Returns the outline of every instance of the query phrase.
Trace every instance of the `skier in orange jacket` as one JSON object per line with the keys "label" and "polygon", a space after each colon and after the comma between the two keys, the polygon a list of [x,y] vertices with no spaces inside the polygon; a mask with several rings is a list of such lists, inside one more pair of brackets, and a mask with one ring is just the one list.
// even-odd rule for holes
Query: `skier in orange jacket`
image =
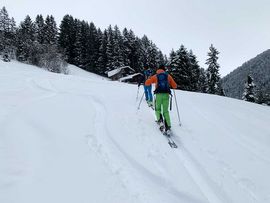
{"label": "skier in orange jacket", "polygon": [[156,74],[151,77],[147,80],[146,79],[145,85],[148,86],[154,83],[155,83],[156,87],[155,91],[153,92],[156,94],[155,107],[155,112],[158,124],[164,123],[163,122],[163,116],[165,120],[165,130],[169,135],[169,132],[171,128],[171,124],[169,112],[168,107],[169,109],[169,99],[171,92],[170,88],[176,89],[177,85],[172,76],[165,72],[165,66],[161,65],[159,68],[156,72]]}

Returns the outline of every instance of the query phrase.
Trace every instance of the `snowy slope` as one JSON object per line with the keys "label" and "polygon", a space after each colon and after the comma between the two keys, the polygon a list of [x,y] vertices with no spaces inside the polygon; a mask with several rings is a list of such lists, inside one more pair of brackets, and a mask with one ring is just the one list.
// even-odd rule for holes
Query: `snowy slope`
{"label": "snowy slope", "polygon": [[[154,112],[143,102],[140,109],[136,100],[137,86],[109,81],[101,77],[83,71],[71,65],[70,75],[53,74],[38,68],[16,62],[6,63],[0,61],[0,203],[79,203],[98,202],[123,203],[136,202],[163,203],[196,202],[227,203],[270,202],[270,124],[270,108],[233,99],[210,95],[180,91],[176,91],[182,125],[180,128],[175,107],[171,113],[173,128],[178,149],[171,149],[166,140],[159,132],[154,121]],[[143,94],[141,88],[139,97]]]}

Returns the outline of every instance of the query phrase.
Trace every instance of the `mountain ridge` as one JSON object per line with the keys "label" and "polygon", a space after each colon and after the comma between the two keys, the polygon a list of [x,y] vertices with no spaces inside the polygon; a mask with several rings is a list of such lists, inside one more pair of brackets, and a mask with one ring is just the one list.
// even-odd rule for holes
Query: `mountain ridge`
{"label": "mountain ridge", "polygon": [[222,78],[222,82],[223,86],[226,96],[228,96],[234,98],[241,99],[244,91],[244,85],[248,75],[249,75],[254,79],[253,83],[254,82],[256,86],[257,95],[258,97],[261,93],[264,97],[268,94],[270,94],[270,49],[268,49],[246,62],[241,66],[237,68],[224,77]]}

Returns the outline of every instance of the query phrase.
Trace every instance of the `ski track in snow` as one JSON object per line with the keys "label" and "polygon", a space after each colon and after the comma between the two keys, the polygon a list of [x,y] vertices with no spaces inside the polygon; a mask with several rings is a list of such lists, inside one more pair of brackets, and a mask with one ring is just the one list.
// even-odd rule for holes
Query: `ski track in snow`
{"label": "ski track in snow", "polygon": [[[225,197],[226,200],[223,200],[224,203],[233,201],[223,192],[218,190],[218,185],[214,183],[206,172],[199,163],[183,145],[180,148],[183,154],[178,154],[185,163],[186,163],[187,169],[191,174],[202,190],[207,197],[210,202],[223,202],[217,197]],[[216,156],[212,155],[212,159],[214,158],[215,162],[219,164],[227,177],[233,180],[235,184],[237,184],[244,194],[250,196],[253,201],[251,202],[265,202],[259,198],[254,192],[255,187],[254,183],[250,180],[239,177],[229,164],[227,164],[223,161],[217,158]],[[218,125],[206,116],[203,113],[200,109],[194,105],[190,105],[190,109],[191,108],[196,111],[196,114],[200,116],[209,123],[215,128],[224,130],[228,132],[228,136],[243,149],[252,154],[259,159],[260,159],[269,163],[270,160],[269,157],[263,156],[261,152],[260,154],[255,150],[253,150],[252,144],[246,140],[245,140],[243,135],[236,137],[231,135],[232,129],[228,126],[224,126]],[[176,142],[179,146],[180,137],[176,136]],[[191,135],[189,130],[185,129],[186,132]]]}
{"label": "ski track in snow", "polygon": [[[99,99],[93,96],[92,95],[91,100],[92,105],[94,105],[96,111],[95,124],[95,128],[93,134],[89,137],[89,141],[90,147],[96,147],[96,151],[101,155],[106,163],[111,169],[113,173],[117,176],[124,186],[124,187],[129,189],[134,188],[132,185],[136,183],[129,181],[130,178],[127,170],[130,170],[126,163],[125,165],[117,160],[115,156],[117,156],[117,159],[122,158],[124,154],[117,143],[113,139],[111,134],[107,126],[107,120],[106,116],[107,112],[106,108]],[[138,202],[145,202],[144,192],[139,189],[139,187],[135,187],[136,189],[135,191],[130,190],[128,191],[132,191],[132,197]],[[107,146],[111,146],[110,150],[104,146]],[[115,154],[117,150],[120,154]],[[104,134],[107,137],[103,137]],[[113,151],[112,148],[116,148]]]}
{"label": "ski track in snow", "polygon": [[[175,152],[176,153],[179,160],[184,166],[186,170],[193,180],[210,203],[224,203],[231,202],[228,197],[224,194],[221,195],[226,198],[226,200],[220,199],[219,196],[222,192],[218,190],[218,186],[214,183],[206,172],[200,164],[195,159],[186,148],[185,149],[184,143],[182,143],[179,136],[173,131],[172,130],[173,135],[172,138],[175,142],[177,144],[178,148],[174,149],[172,148]],[[151,112],[155,119],[155,114],[153,110],[151,110]],[[181,129],[184,127],[180,127]],[[162,136],[161,132],[160,135]]]}
{"label": "ski track in snow", "polygon": [[[162,202],[157,199],[153,199],[153,194],[147,191],[148,187],[144,186],[145,178],[152,184],[156,186],[160,186],[160,190],[164,192],[168,192],[177,198],[187,202],[197,203],[202,202],[187,194],[174,189],[171,185],[173,185],[168,180],[158,176],[153,173],[127,154],[121,146],[114,140],[112,135],[106,123],[108,122],[106,116],[108,112],[104,104],[96,97],[92,95],[92,103],[95,107],[97,113],[96,116],[95,137],[92,133],[89,137],[89,146],[95,146],[98,153],[102,154],[104,160],[111,168],[113,173],[121,177],[118,178],[123,181],[123,185],[131,191],[133,196],[136,200],[136,202]],[[114,146],[115,150],[107,151],[109,148],[103,147],[101,143],[105,143],[111,146]],[[98,141],[99,137],[106,134],[106,140]],[[144,176],[135,178],[129,175],[133,174],[140,174]],[[124,160],[119,163],[119,157]],[[143,182],[137,182],[137,180],[143,180]],[[127,163],[123,166],[123,162]],[[116,150],[118,153],[114,154]]]}

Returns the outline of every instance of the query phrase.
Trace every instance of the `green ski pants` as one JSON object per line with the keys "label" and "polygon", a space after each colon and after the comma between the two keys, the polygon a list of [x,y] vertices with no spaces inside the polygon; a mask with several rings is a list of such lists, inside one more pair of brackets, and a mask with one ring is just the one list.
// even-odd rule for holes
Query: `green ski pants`
{"label": "green ski pants", "polygon": [[170,98],[169,93],[158,93],[156,94],[155,107],[155,112],[157,120],[158,121],[159,119],[162,114],[166,122],[169,127],[171,126],[171,124],[169,112],[169,100]]}

